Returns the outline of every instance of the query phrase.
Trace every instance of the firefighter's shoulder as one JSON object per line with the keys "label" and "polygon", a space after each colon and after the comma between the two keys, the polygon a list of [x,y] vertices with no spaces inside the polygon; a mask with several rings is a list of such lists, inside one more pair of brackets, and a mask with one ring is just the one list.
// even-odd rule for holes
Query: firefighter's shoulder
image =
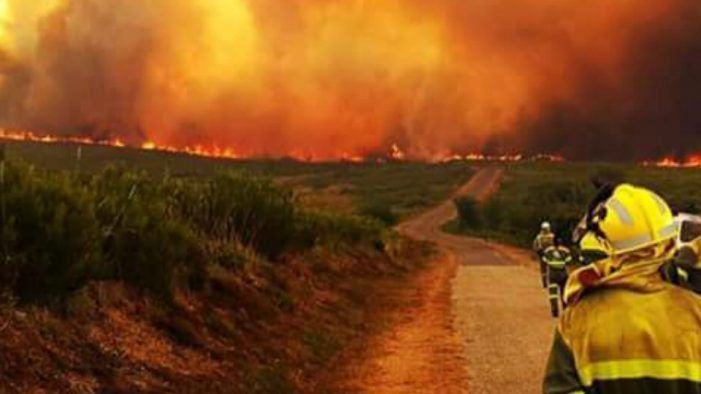
{"label": "firefighter's shoulder", "polygon": [[[664,284],[663,290],[646,293],[617,288],[595,289],[566,310],[558,326],[558,330],[572,352],[585,385],[594,381],[623,379],[627,376],[644,378],[701,381],[701,333],[698,329],[701,318],[701,297],[692,292],[670,284]],[[689,370],[690,365],[696,367]]]}

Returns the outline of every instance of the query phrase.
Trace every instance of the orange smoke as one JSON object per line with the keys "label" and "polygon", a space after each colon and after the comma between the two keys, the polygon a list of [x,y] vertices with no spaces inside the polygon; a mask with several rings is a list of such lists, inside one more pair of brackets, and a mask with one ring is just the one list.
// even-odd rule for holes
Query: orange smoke
{"label": "orange smoke", "polygon": [[[0,0],[0,127],[36,130],[38,135],[46,134],[201,152],[219,152],[221,156],[291,156],[318,159],[363,157],[380,152],[394,152],[408,158],[430,159],[487,150],[501,155],[528,147],[533,135],[521,133],[522,125],[543,116],[545,106],[564,100],[577,106],[589,100],[582,92],[582,85],[588,83],[585,70],[595,70],[598,82],[610,89],[610,96],[622,99],[629,93],[615,82],[624,71],[629,44],[637,28],[666,19],[682,0],[663,0],[642,6],[642,0],[610,1],[548,0],[440,1],[398,0],[153,0],[148,2],[108,0]],[[547,150],[558,154],[559,146]]]}

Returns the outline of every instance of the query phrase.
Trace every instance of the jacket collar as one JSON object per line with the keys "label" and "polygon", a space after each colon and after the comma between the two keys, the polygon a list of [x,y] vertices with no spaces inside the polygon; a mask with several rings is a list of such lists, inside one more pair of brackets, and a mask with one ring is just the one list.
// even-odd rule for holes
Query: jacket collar
{"label": "jacket collar", "polygon": [[666,285],[659,271],[661,266],[673,256],[674,248],[672,243],[668,243],[641,250],[600,260],[573,272],[568,280],[565,290],[565,302],[569,305],[576,303],[587,291],[602,288],[621,288],[639,292],[654,292],[662,290]]}

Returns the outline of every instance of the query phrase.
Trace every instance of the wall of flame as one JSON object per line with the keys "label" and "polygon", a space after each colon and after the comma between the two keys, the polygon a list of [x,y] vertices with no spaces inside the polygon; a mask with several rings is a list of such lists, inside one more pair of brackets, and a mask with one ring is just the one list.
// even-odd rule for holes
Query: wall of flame
{"label": "wall of flame", "polygon": [[[625,139],[638,132],[641,148],[632,150],[644,156],[690,146],[688,121],[673,104],[643,117],[666,80],[641,85],[640,79],[669,71],[696,74],[701,63],[679,70],[675,59],[660,63],[662,68],[636,66],[642,58],[657,65],[655,56],[647,56],[649,48],[673,48],[660,56],[679,57],[692,48],[701,16],[697,0],[624,0],[615,2],[600,0],[441,0],[435,1],[397,0],[0,0],[0,127],[109,140],[117,138],[131,144],[152,143],[161,146],[229,150],[245,156],[303,156],[329,158],[386,152],[396,143],[409,157],[432,158],[470,151],[542,150],[574,156],[629,155]],[[656,145],[653,137],[662,125],[673,128],[669,144]],[[663,88],[661,97],[675,97],[678,92]]]}

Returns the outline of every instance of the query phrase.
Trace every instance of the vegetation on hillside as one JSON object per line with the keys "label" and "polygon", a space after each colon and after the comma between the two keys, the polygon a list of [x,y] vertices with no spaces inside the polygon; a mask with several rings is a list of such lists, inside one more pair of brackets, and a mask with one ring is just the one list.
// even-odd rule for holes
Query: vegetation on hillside
{"label": "vegetation on hillside", "polygon": [[436,164],[412,162],[392,162],[384,164],[338,165],[300,179],[294,183],[311,189],[311,195],[331,191],[351,199],[352,212],[377,219],[388,225],[394,225],[400,220],[447,199],[454,190],[466,182],[475,173],[470,164],[462,162]]}
{"label": "vegetation on hillside", "polygon": [[169,298],[176,286],[197,290],[203,286],[210,265],[217,261],[228,268],[237,267],[248,253],[274,262],[281,260],[285,254],[304,252],[320,245],[331,246],[361,243],[382,243],[383,227],[373,220],[326,212],[315,212],[300,207],[291,191],[276,185],[269,179],[228,171],[206,179],[151,178],[145,173],[111,167],[92,175],[40,169],[15,161],[3,164],[0,186],[0,274],[4,288],[24,301],[56,299],[82,287],[90,280],[121,280]]}
{"label": "vegetation on hillside", "polygon": [[399,281],[422,264],[429,252],[425,245],[404,240],[390,229],[400,218],[443,199],[474,172],[467,163],[439,165],[416,163],[302,163],[290,160],[218,160],[158,152],[91,146],[8,143],[2,152],[6,159],[0,168],[0,327],[6,340],[0,343],[0,386],[20,392],[41,389],[52,392],[95,391],[139,392],[180,390],[190,392],[267,392],[316,391],[316,374],[360,332],[373,328],[367,316],[381,297],[380,281]]}
{"label": "vegetation on hillside", "polygon": [[425,246],[398,238],[383,221],[371,218],[383,212],[363,215],[318,209],[302,203],[294,190],[271,177],[235,168],[221,168],[203,176],[187,176],[110,165],[95,171],[48,168],[11,158],[0,163],[0,328],[8,340],[1,342],[0,386],[22,392],[41,388],[51,392],[92,391],[170,391],[174,386],[188,392],[286,392],[315,387],[314,375],[363,330],[369,329],[364,315],[371,309],[378,280],[396,280],[421,265],[428,252]]}
{"label": "vegetation on hillside", "polygon": [[455,189],[467,181],[474,172],[473,163],[459,162],[440,164],[411,162],[363,163],[334,162],[326,163],[310,163],[291,160],[228,160],[212,159],[172,153],[100,146],[80,146],[73,144],[48,144],[20,142],[9,142],[4,145],[8,158],[19,159],[44,169],[73,171],[77,169],[85,173],[97,174],[114,165],[144,172],[154,178],[172,177],[177,178],[194,178],[211,177],[226,171],[244,171],[248,173],[271,178],[295,190],[301,197],[301,203],[313,207],[356,214],[376,219],[387,225],[394,225],[400,220],[448,198]]}
{"label": "vegetation on hillside", "polygon": [[491,199],[482,203],[464,197],[455,201],[459,214],[459,219],[447,227],[452,230],[491,238],[525,247],[529,246],[542,221],[549,220],[562,239],[568,241],[571,237],[571,231],[583,215],[587,205],[596,193],[593,180],[600,179],[618,182],[628,182],[647,187],[657,192],[667,200],[675,211],[698,213],[701,208],[701,172],[693,169],[668,169],[623,165],[572,163],[533,163],[512,165],[508,168],[500,189]]}

